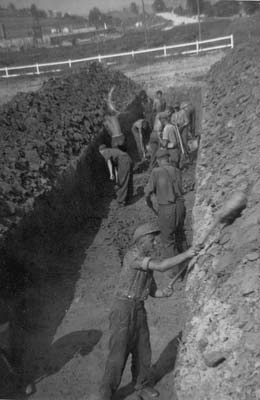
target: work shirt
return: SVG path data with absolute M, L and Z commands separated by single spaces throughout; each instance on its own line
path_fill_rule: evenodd
M 160 133 L 162 130 L 162 125 L 161 121 L 159 117 L 159 114 L 157 114 L 154 121 L 153 131 Z
M 180 111 L 176 112 L 171 115 L 171 123 L 175 123 L 179 126 L 177 127 L 182 127 L 188 125 L 189 123 L 189 119 L 187 114 L 185 110 L 181 109 Z
M 155 98 L 153 102 L 153 112 L 156 113 L 160 112 L 165 111 L 166 107 L 166 102 L 163 98 L 161 99 Z
M 119 282 L 115 294 L 116 297 L 133 299 L 142 301 L 146 300 L 149 295 L 153 296 L 157 288 L 153 275 L 153 271 L 149 270 L 149 265 L 150 257 L 146 257 L 140 256 L 139 252 L 136 246 L 130 249 L 124 257 L 122 269 L 120 273 Z
M 163 140 L 167 140 L 167 148 L 169 149 L 176 148 L 178 143 L 177 140 L 177 136 L 176 127 L 173 125 L 169 123 L 167 123 L 164 128 L 162 134 L 162 138 Z
M 111 160 L 114 166 L 118 166 L 119 159 L 123 157 L 127 157 L 130 159 L 129 155 L 119 149 L 115 148 L 105 148 L 102 152 L 102 154 L 104 158 L 106 161 Z
M 161 167 L 154 168 L 151 173 L 147 186 L 145 188 L 145 194 L 147 198 L 150 194 L 155 194 L 159 205 L 165 205 L 175 203 L 179 199 L 183 199 L 181 173 L 177 168 L 169 164 Z

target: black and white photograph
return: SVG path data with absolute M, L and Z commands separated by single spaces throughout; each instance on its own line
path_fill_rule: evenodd
M 260 0 L 0 0 L 0 400 L 260 400 Z

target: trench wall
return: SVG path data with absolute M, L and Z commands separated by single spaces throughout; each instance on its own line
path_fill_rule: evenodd
M 203 109 L 202 132 L 196 174 L 196 194 L 193 212 L 193 221 L 194 243 L 198 242 L 201 236 L 213 221 L 215 214 L 233 191 L 244 190 L 248 195 L 248 205 L 240 217 L 229 226 L 219 226 L 208 240 L 209 249 L 201 254 L 194 268 L 189 275 L 186 288 L 189 310 L 183 341 L 180 345 L 179 357 L 175 373 L 175 384 L 179 400 L 219 400 L 234 399 L 255 400 L 260 399 L 260 254 L 259 248 L 260 196 L 260 89 L 259 85 L 260 71 L 259 42 L 243 46 L 239 46 L 213 67 L 207 77 L 207 84 L 203 96 Z

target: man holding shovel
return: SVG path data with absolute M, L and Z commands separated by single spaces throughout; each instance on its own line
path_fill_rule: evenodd
M 158 289 L 153 276 L 153 271 L 164 272 L 175 268 L 180 263 L 191 258 L 196 254 L 196 250 L 191 248 L 184 253 L 159 261 L 153 258 L 153 251 L 155 250 L 156 236 L 159 232 L 159 227 L 148 223 L 138 227 L 133 236 L 133 247 L 129 250 L 124 258 L 122 270 L 121 270 L 110 317 L 110 327 L 111 335 L 109 343 L 109 353 L 106 364 L 105 371 L 99 393 L 96 398 L 100 400 L 111 400 L 113 395 L 119 387 L 128 356 L 132 354 L 132 365 L 131 370 L 133 379 L 133 383 L 139 399 L 155 398 L 160 395 L 153 387 L 149 385 L 151 361 L 151 351 L 149 331 L 144 303 L 147 299 L 149 295 L 156 298 L 170 297 L 173 292 L 172 288 Z
M 149 181 L 145 189 L 145 193 L 147 205 L 158 215 L 158 223 L 161 232 L 161 236 L 163 244 L 163 257 L 170 257 L 176 254 L 176 244 L 179 243 L 176 237 L 178 234 L 178 239 L 184 236 L 183 228 L 186 212 L 182 190 L 181 174 L 180 170 L 169 163 L 169 152 L 165 149 L 159 149 L 157 153 L 157 159 L 159 167 L 153 169 L 149 179 Z M 156 196 L 158 207 L 158 214 L 153 207 L 152 195 Z

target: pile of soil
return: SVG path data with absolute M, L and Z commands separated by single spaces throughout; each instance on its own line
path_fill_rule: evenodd
M 0 237 L 20 221 L 24 214 L 32 209 L 36 198 L 44 193 L 51 191 L 57 180 L 66 169 L 71 162 L 76 160 L 84 148 L 95 140 L 101 129 L 106 106 L 107 95 L 112 85 L 116 85 L 115 98 L 116 109 L 123 110 L 137 91 L 137 85 L 118 71 L 111 71 L 98 64 L 92 64 L 80 72 L 60 78 L 54 78 L 44 83 L 42 89 L 37 92 L 17 94 L 10 102 L 0 108 L 0 127 L 1 131 L 0 144 Z
M 260 277 L 259 227 L 258 223 L 260 207 L 259 202 L 260 186 L 259 182 L 260 170 L 259 161 L 260 141 L 259 136 L 260 112 L 259 65 L 260 59 L 259 44 L 246 45 L 238 47 L 212 68 L 207 79 L 208 84 L 204 99 L 204 117 L 197 170 L 195 207 L 193 211 L 194 223 L 194 241 L 198 241 L 213 220 L 215 214 L 233 191 L 242 190 L 248 194 L 248 204 L 242 215 L 230 225 L 216 229 L 209 240 L 211 244 L 210 248 L 200 257 L 188 280 L 187 291 L 190 313 L 176 373 L 177 391 L 179 400 L 193 399 L 197 400 L 260 399 L 260 357 L 259 348 L 260 326 L 260 293 L 259 289 Z

